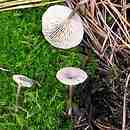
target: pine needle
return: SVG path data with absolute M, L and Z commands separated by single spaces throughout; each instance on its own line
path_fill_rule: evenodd
M 51 4 L 59 3 L 63 2 L 63 0 L 59 0 L 50 2 L 42 2 L 42 0 L 34 0 L 36 1 L 28 0 L 24 1 L 26 0 L 18 0 L 20 1 L 17 0 L 15 1 L 8 2 L 2 3 L 0 3 L 0 12 L 12 10 L 20 9 L 31 8 L 36 7 L 40 7 L 45 6 Z

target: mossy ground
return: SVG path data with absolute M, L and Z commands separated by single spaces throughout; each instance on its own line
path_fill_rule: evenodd
M 67 66 L 72 66 L 79 67 L 80 63 L 78 51 L 75 49 L 65 50 L 67 51 L 57 49 L 52 47 L 44 38 L 42 34 L 41 25 L 41 19 L 46 7 L 38 9 L 29 9 L 0 13 L 0 64 L 3 68 L 7 68 L 19 74 L 23 74 L 39 82 L 41 86 L 35 85 L 33 89 L 28 89 L 24 90 L 23 95 L 23 102 L 21 106 L 23 110 L 16 114 L 14 110 L 15 106 L 16 86 L 15 82 L 12 79 L 12 75 L 8 73 L 0 71 L 0 130 L 19 130 L 23 129 L 32 130 L 68 130 L 70 126 L 68 121 L 64 121 L 63 114 L 65 102 L 66 88 L 61 84 L 57 81 L 55 76 L 57 71 L 61 68 Z

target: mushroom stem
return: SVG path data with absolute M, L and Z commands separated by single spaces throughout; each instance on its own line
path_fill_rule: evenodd
M 80 7 L 80 3 L 77 3 L 76 7 L 73 9 L 67 18 L 67 20 L 70 20 L 75 14 Z
M 82 1 L 77 3 L 76 6 L 72 11 L 67 18 L 68 20 L 72 18 L 80 7 L 80 5 L 82 5 L 88 1 L 84 0 Z
M 21 89 L 21 85 L 18 85 L 17 89 L 16 100 L 16 107 L 15 111 L 18 112 L 19 102 L 20 93 Z
M 70 85 L 69 88 L 69 106 L 68 115 L 72 115 L 72 102 L 73 90 L 73 86 Z

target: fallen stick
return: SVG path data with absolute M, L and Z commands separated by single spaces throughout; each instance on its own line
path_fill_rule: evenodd
M 0 5 L 0 9 L 5 8 L 11 7 L 14 6 L 22 5 L 31 3 L 35 3 L 42 2 L 42 0 L 14 0 L 16 1 L 12 1 L 1 3 Z
M 122 130 L 126 130 L 126 105 L 127 91 L 128 85 L 130 77 L 130 73 L 127 78 L 124 90 L 123 104 L 123 115 L 122 126 Z
M 18 9 L 22 9 L 35 7 L 39 7 L 46 6 L 46 5 L 58 3 L 63 2 L 63 0 L 59 0 L 50 2 L 43 2 L 40 0 L 34 0 L 36 1 L 29 0 L 25 1 L 21 0 L 19 1 L 7 2 L 0 4 L 0 12 L 12 10 Z

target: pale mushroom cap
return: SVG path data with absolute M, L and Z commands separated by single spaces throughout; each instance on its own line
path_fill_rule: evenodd
M 61 69 L 57 72 L 56 77 L 59 81 L 66 85 L 77 85 L 84 82 L 87 78 L 88 77 L 87 73 L 79 68 L 71 67 L 66 67 Z
M 64 22 L 72 11 L 73 10 L 65 6 L 61 5 L 55 5 L 50 7 L 49 7 L 45 13 L 43 14 L 42 21 L 42 31 L 44 35 L 46 40 L 53 46 L 57 48 L 66 49 L 72 48 L 78 46 L 80 43 L 82 41 L 84 32 L 81 18 L 80 17 L 78 14 L 76 14 L 69 20 L 64 25 L 64 31 L 61 31 L 57 33 L 56 37 L 51 39 L 50 36 L 50 34 L 56 30 L 56 27 L 64 23 Z
M 13 80 L 20 86 L 24 87 L 28 87 L 28 88 L 32 87 L 33 83 L 33 80 L 23 75 L 13 75 Z

